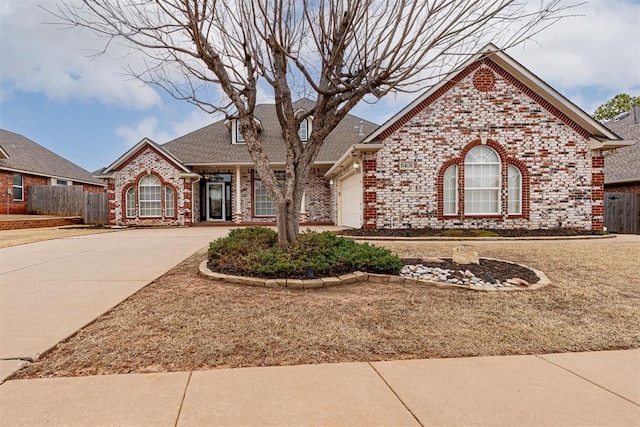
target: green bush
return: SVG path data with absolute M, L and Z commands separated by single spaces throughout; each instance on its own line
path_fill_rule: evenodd
M 340 237 L 330 232 L 319 233 L 310 231 L 300 234 L 296 242 L 287 246 L 277 243 L 277 233 L 262 227 L 248 227 L 250 228 L 233 230 L 227 237 L 219 239 L 211 243 L 209 249 L 209 266 L 212 270 L 226 273 L 265 277 L 284 278 L 307 278 L 309 273 L 314 277 L 324 277 L 356 271 L 397 274 L 403 265 L 399 258 L 386 249 Z

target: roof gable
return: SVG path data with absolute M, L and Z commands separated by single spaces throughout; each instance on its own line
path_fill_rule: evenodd
M 103 186 L 102 182 L 94 178 L 89 172 L 72 162 L 38 144 L 22 135 L 2 129 L 0 129 L 0 169 L 9 170 L 22 173 L 69 180 L 75 182 Z
M 164 149 L 180 159 L 187 166 L 205 165 L 253 165 L 252 160 L 245 144 L 232 144 L 230 130 L 225 124 L 225 120 L 221 120 L 162 145 Z M 315 163 L 320 164 L 333 164 L 352 145 L 361 141 L 365 135 L 375 130 L 379 126 L 374 123 L 353 115 L 348 114 L 325 139 Z M 256 106 L 255 113 L 256 118 L 262 123 L 262 131 L 258 135 L 272 164 L 284 164 L 286 160 L 286 145 L 282 136 L 282 132 L 277 116 L 274 104 L 261 104 Z M 315 103 L 308 99 L 300 99 L 293 104 L 295 109 L 308 111 L 314 107 Z
M 100 175 L 108 175 L 113 172 L 118 170 L 122 167 L 127 164 L 129 160 L 136 157 L 147 148 L 149 148 L 159 154 L 159 155 L 185 173 L 190 173 L 191 171 L 177 158 L 173 154 L 154 143 L 153 141 L 147 138 L 144 138 L 137 144 L 115 161 L 100 172 Z
M 532 99 L 551 114 L 585 138 L 594 137 L 604 140 L 623 142 L 619 137 L 544 82 L 504 52 L 492 44 L 488 44 L 477 54 L 471 57 L 457 69 L 453 71 L 437 84 L 431 87 L 406 107 L 365 138 L 365 143 L 377 140 L 383 140 L 401 127 L 426 107 L 442 96 L 460 81 L 478 68 L 484 63 L 506 80 Z

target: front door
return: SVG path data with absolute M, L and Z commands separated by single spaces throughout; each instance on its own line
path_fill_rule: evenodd
M 222 221 L 226 218 L 225 188 L 225 184 L 222 182 L 214 182 L 216 183 L 209 182 L 207 185 L 207 201 L 206 205 L 207 219 L 209 221 Z

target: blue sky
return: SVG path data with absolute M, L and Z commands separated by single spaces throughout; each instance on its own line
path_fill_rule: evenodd
M 91 171 L 109 164 L 144 137 L 163 143 L 211 123 L 213 118 L 189 104 L 174 100 L 159 89 L 143 85 L 122 73 L 123 65 L 137 58 L 114 52 L 93 59 L 88 54 L 102 44 L 90 34 L 72 30 L 63 30 L 46 23 L 52 20 L 39 6 L 54 7 L 54 1 L 18 0 L 1 0 L 0 5 L 0 128 L 21 134 Z M 617 93 L 640 95 L 640 0 L 592 0 L 575 11 L 581 15 L 566 19 L 536 36 L 534 40 L 507 52 L 541 78 L 588 113 Z M 404 94 L 399 96 L 391 95 L 374 106 L 364 105 L 358 106 L 353 113 L 380 124 L 412 100 L 418 94 Z

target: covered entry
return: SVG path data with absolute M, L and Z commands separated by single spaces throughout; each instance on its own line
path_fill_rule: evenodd
M 362 227 L 362 212 L 363 198 L 362 175 L 356 171 L 347 175 L 343 178 L 339 180 L 338 197 L 338 204 L 339 210 L 338 215 L 339 225 L 357 228 Z
M 231 221 L 232 217 L 231 190 L 231 173 L 212 173 L 210 174 L 205 174 L 201 186 L 201 221 Z

